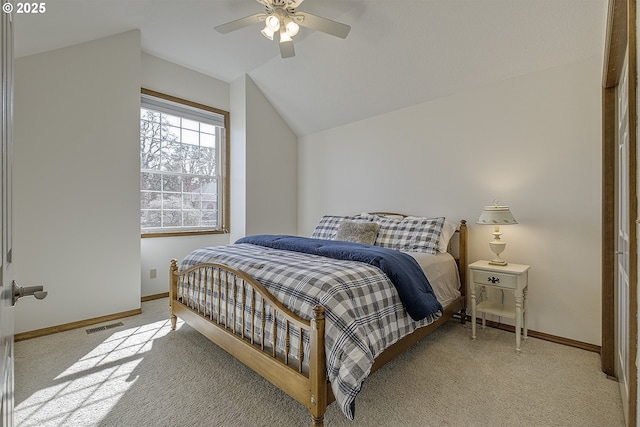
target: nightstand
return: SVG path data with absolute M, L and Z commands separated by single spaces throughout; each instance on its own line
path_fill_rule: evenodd
M 525 339 L 527 338 L 527 307 L 528 275 L 529 265 L 510 264 L 503 266 L 490 264 L 489 261 L 477 261 L 469 265 L 470 275 L 470 301 L 472 313 L 472 339 L 476 339 L 476 315 L 479 311 L 482 315 L 482 327 L 486 328 L 486 314 L 490 314 L 515 319 L 516 343 L 516 351 L 521 352 L 521 328 Z M 484 300 L 476 304 L 476 287 L 480 287 L 482 295 L 487 287 L 513 292 L 515 299 L 515 307 L 510 307 L 504 304 Z

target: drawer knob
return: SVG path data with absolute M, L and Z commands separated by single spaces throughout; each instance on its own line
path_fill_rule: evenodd
M 500 281 L 500 279 L 496 277 L 495 277 L 491 276 L 493 277 L 488 277 L 488 282 L 495 284 L 495 283 L 499 283 Z

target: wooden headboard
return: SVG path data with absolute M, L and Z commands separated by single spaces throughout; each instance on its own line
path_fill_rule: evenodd
M 457 256 L 452 253 L 452 244 L 450 242 L 448 251 L 453 255 L 457 262 L 461 285 L 460 287 L 460 291 L 463 296 L 466 296 L 468 264 L 468 236 L 466 220 L 461 220 L 455 234 L 458 235 L 458 252 Z

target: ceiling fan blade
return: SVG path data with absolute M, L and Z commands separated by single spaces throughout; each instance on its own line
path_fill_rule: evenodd
M 292 39 L 291 41 L 279 42 L 281 57 L 283 58 L 287 58 L 295 56 L 295 53 L 293 41 Z
M 351 28 L 349 25 L 344 24 L 305 12 L 295 12 L 294 17 L 295 21 L 301 26 L 320 31 L 344 39 L 348 34 Z
M 224 34 L 261 22 L 265 20 L 266 16 L 265 14 L 259 13 L 236 20 L 223 24 L 214 27 L 214 29 L 220 33 Z
M 286 6 L 286 8 L 290 9 L 294 9 L 300 6 L 300 4 L 305 0 L 285 0 Z
M 263 5 L 268 8 L 273 8 L 274 6 L 278 6 L 287 9 L 294 9 L 298 7 L 305 0 L 255 0 L 259 3 Z

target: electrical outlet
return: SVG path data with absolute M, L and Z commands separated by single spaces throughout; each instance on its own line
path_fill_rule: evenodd
M 155 279 L 157 276 L 157 269 L 151 269 L 150 272 L 150 277 L 151 279 Z

